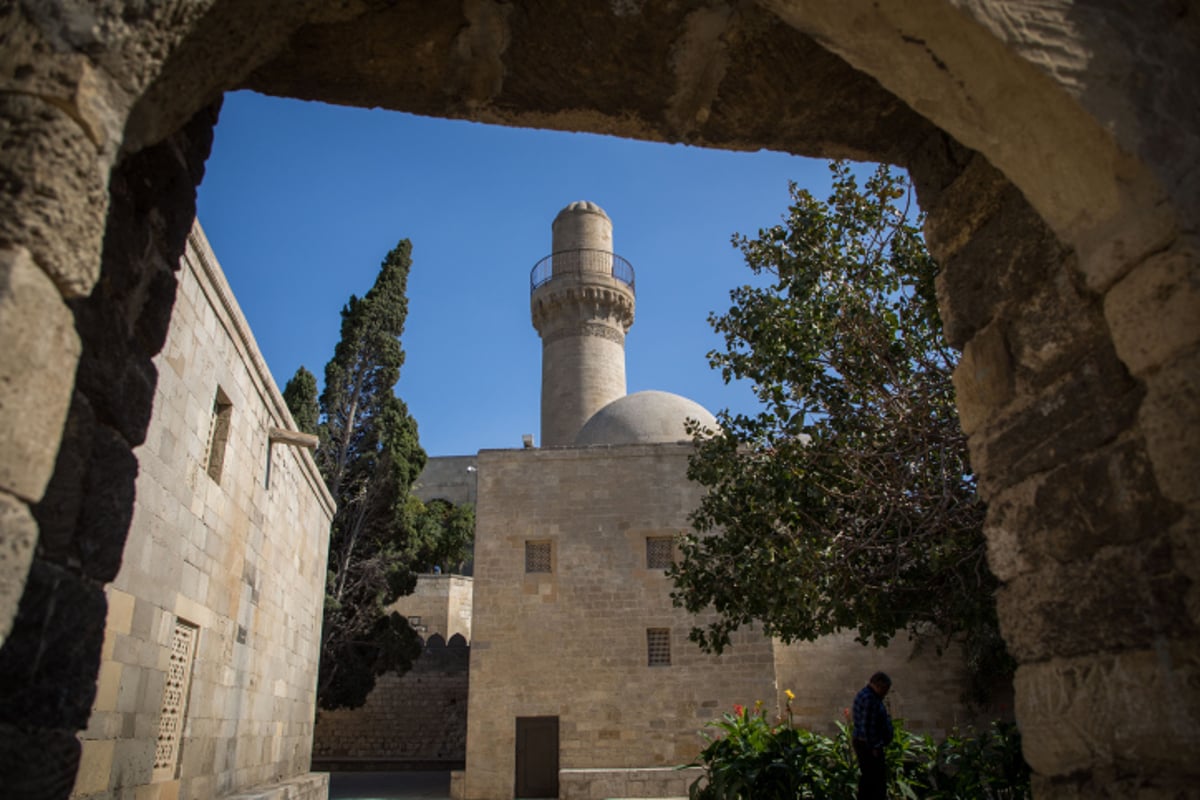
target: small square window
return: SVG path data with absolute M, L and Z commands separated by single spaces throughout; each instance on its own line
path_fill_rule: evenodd
M 551 543 L 547 541 L 536 542 L 528 540 L 525 544 L 525 573 L 552 573 Z
M 666 569 L 674 565 L 674 544 L 673 537 L 667 536 L 646 537 L 646 563 L 648 569 Z
M 648 666 L 667 666 L 671 665 L 670 642 L 670 630 L 666 628 L 650 628 L 646 630 L 647 640 Z

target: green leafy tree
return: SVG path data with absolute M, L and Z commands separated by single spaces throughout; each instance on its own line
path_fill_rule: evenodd
M 456 505 L 444 499 L 436 498 L 422 504 L 416 497 L 410 497 L 410 502 L 413 506 L 412 517 L 416 522 L 412 539 L 416 552 L 413 559 L 423 564 L 439 566 L 447 572 L 461 566 L 473 542 L 475 518 L 473 505 L 468 504 Z
M 313 435 L 317 433 L 320 409 L 318 404 L 317 385 L 315 376 L 301 365 L 287 383 L 283 392 L 283 398 L 299 431 Z
M 720 432 L 698 437 L 688 474 L 708 490 L 692 521 L 697 532 L 683 538 L 681 563 L 673 570 L 676 602 L 694 612 L 715 607 L 717 620 L 691 633 L 704 649 L 720 651 L 738 627 L 757 619 L 767 633 L 788 642 L 854 629 L 860 641 L 882 646 L 903 630 L 943 643 L 960 641 L 980 693 L 995 677 L 1011 675 L 1012 665 L 998 632 L 993 596 L 997 584 L 985 561 L 984 515 L 957 415 L 951 375 L 957 356 L 943 341 L 934 287 L 937 266 L 924 245 L 906 181 L 882 166 L 861 187 L 846 163 L 834 162 L 832 196 L 823 203 L 791 184 L 791 205 L 782 224 L 733 240 L 759 281 L 731 291 L 732 308 L 709 321 L 724 337 L 725 349 L 708 354 L 727 381 L 749 379 L 761 406 L 756 415 L 719 414 Z
M 437 558 L 461 558 L 471 539 L 455 526 L 453 544 L 438 522 L 441 518 L 409 493 L 427 459 L 419 441 L 417 423 L 394 391 L 405 356 L 400 344 L 407 313 L 406 283 L 411 264 L 411 242 L 403 239 L 384 259 L 374 285 L 362 299 L 352 295 L 342 311 L 341 338 L 327 367 L 320 405 L 322 417 L 316 461 L 337 506 L 331 532 L 318 689 L 318 704 L 325 709 L 361 706 L 379 674 L 389 671 L 405 672 L 420 653 L 421 640 L 401 616 L 386 611 L 388 604 L 415 588 L 417 572 L 431 567 Z

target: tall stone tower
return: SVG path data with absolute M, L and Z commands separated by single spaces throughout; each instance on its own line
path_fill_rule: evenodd
M 592 202 L 574 202 L 559 212 L 552 225 L 552 254 L 537 263 L 531 273 L 531 319 L 543 342 L 541 409 L 541 446 L 562 446 L 572 444 L 577 433 L 596 411 L 626 394 L 624 338 L 633 322 L 635 302 L 634 273 L 630 263 L 613 253 L 612 222 L 601 208 Z

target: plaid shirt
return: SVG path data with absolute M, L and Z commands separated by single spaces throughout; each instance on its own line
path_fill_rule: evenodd
M 879 695 L 868 684 L 856 696 L 853 704 L 854 738 L 866 741 L 870 747 L 881 749 L 891 742 L 893 737 L 893 728 L 889 714 Z

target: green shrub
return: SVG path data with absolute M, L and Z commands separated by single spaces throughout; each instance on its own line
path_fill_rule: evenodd
M 839 722 L 837 735 L 829 737 L 793 726 L 790 691 L 785 717 L 774 724 L 768 722 L 765 708 L 760 701 L 752 710 L 739 706 L 708 725 L 720 732 L 714 736 L 704 735 L 708 743 L 693 765 L 703 767 L 704 773 L 689 789 L 690 800 L 854 800 L 859 774 L 850 741 L 852 732 L 847 724 Z M 1029 769 L 1021 754 L 1019 734 L 1014 726 L 996 722 L 984 733 L 955 733 L 941 742 L 906 731 L 897 719 L 895 740 L 886 750 L 890 796 L 912 800 L 1019 800 L 1030 797 Z

